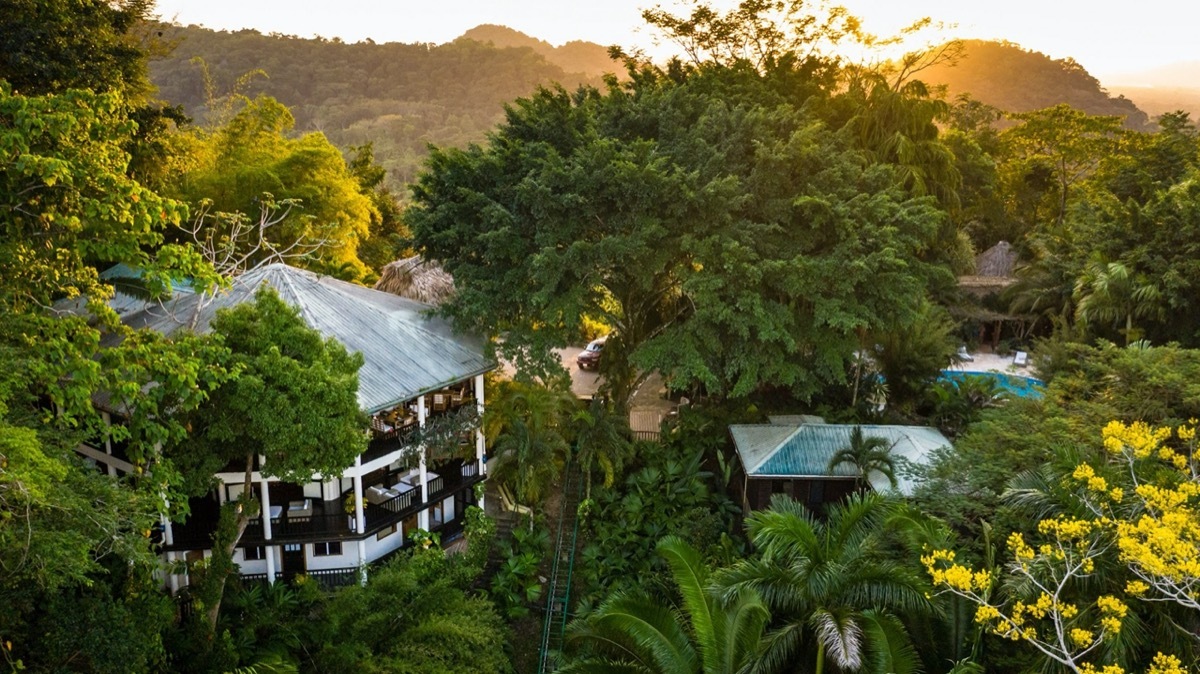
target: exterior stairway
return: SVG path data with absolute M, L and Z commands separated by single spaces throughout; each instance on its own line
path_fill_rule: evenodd
M 571 462 L 566 472 L 552 566 L 548 589 L 539 657 L 538 674 L 555 671 L 560 663 L 560 656 L 570 611 L 571 586 L 578 539 L 578 524 L 577 514 L 582 492 L 582 479 L 575 464 Z

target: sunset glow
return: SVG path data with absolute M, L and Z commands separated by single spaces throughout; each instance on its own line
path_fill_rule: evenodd
M 265 33 L 276 32 L 304 37 L 338 37 L 350 42 L 362 40 L 439 43 L 451 40 L 477 24 L 492 23 L 506 25 L 557 45 L 572 40 L 645 47 L 655 54 L 652 33 L 643 27 L 639 8 L 653 5 L 643 0 L 612 0 L 603 4 L 546 0 L 454 0 L 432 3 L 345 0 L 338 2 L 260 0 L 250 3 L 233 0 L 162 0 L 157 6 L 163 18 L 220 29 L 254 28 Z M 1200 59 L 1193 28 L 1200 23 L 1200 4 L 1166 0 L 1150 0 L 1137 4 L 1137 13 L 1101 2 L 1016 0 L 1000 5 L 972 0 L 912 0 L 906 3 L 880 0 L 845 0 L 844 5 L 863 20 L 867 30 L 886 35 L 924 15 L 953 26 L 944 36 L 1007 40 L 1057 58 L 1072 57 L 1100 78 Z M 716 0 L 713 5 L 724 8 L 736 4 L 731 0 Z

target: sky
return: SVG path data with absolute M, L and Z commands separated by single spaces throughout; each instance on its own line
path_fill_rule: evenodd
M 164 19 L 228 30 L 247 28 L 306 37 L 338 37 L 350 43 L 370 38 L 378 42 L 447 42 L 480 23 L 501 23 L 556 45 L 572 40 L 587 40 L 605 45 L 640 46 L 654 52 L 651 32 L 643 27 L 640 9 L 657 3 L 649 0 L 355 0 L 158 0 L 157 11 Z M 1193 0 L 1149 0 L 1114 2 L 1110 0 L 1009 0 L 1002 2 L 975 0 L 842 0 L 841 4 L 863 19 L 866 30 L 885 35 L 924 15 L 954 26 L 945 33 L 946 37 L 1005 39 L 1056 58 L 1072 57 L 1104 82 L 1126 79 L 1122 75 L 1182 62 L 1200 62 L 1200 43 L 1195 37 L 1200 20 L 1200 2 Z M 730 7 L 737 0 L 713 0 L 713 6 Z M 678 7 L 673 0 L 665 1 L 664 8 Z

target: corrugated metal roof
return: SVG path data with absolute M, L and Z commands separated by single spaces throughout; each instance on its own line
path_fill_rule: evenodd
M 445 320 L 428 315 L 429 306 L 412 300 L 276 263 L 235 278 L 232 288 L 196 311 L 201 296 L 181 293 L 162 306 L 156 304 L 124 317 L 124 322 L 134 328 L 146 327 L 168 335 L 187 326 L 195 318 L 196 332 L 206 332 L 217 310 L 250 301 L 260 286 L 271 285 L 285 302 L 299 309 L 301 316 L 311 328 L 342 343 L 350 351 L 363 354 L 364 364 L 359 373 L 358 403 L 368 414 L 495 368 L 497 364 L 486 356 L 481 341 L 456 333 Z
M 768 425 L 730 425 L 730 431 L 747 474 L 752 477 L 852 477 L 855 470 L 848 464 L 841 464 L 830 473 L 827 465 L 834 454 L 848 445 L 855 425 L 805 424 L 790 426 L 772 424 Z M 893 445 L 891 452 L 900 469 L 904 463 L 923 464 L 934 450 L 951 444 L 937 429 L 917 426 L 861 425 L 864 437 L 882 437 Z M 904 470 L 897 470 L 898 491 L 911 495 L 914 484 Z M 871 475 L 872 486 L 878 491 L 885 491 L 891 488 L 884 476 Z

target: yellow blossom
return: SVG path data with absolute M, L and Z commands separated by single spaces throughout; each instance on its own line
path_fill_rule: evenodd
M 1070 636 L 1075 645 L 1082 648 L 1091 644 L 1094 639 L 1093 633 L 1087 630 L 1075 628 L 1077 629 L 1071 629 Z
M 1150 669 L 1147 674 L 1186 674 L 1186 670 L 1182 666 L 1180 659 L 1174 655 L 1158 653 L 1154 658 Z
M 1139 596 L 1145 593 L 1149 588 L 1145 582 L 1138 580 L 1128 581 L 1125 590 L 1126 594 L 1133 596 Z

